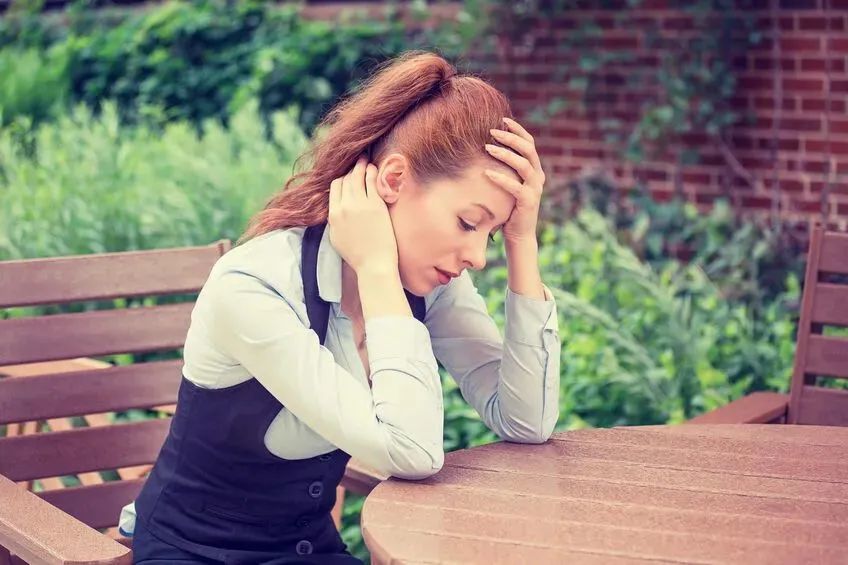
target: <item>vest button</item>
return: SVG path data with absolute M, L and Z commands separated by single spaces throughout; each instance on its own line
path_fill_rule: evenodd
M 308 490 L 310 497 L 314 498 L 318 498 L 322 495 L 324 486 L 319 480 L 315 482 L 311 483 Z
M 307 519 L 305 518 L 299 518 L 296 522 L 296 526 L 300 528 L 304 528 L 309 526 L 311 522 Z
M 302 540 L 297 543 L 296 548 L 296 553 L 299 555 L 307 555 L 312 554 L 313 550 L 313 545 L 307 540 Z
M 328 454 L 324 454 L 319 456 L 319 461 L 326 462 L 331 460 L 332 458 L 332 456 Z

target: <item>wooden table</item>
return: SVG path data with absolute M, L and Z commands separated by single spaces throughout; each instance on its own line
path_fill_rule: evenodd
M 848 428 L 776 425 L 683 425 L 581 430 L 556 434 L 546 445 L 494 444 L 447 454 L 443 471 L 425 481 L 411 482 L 393 479 L 378 486 L 367 498 L 362 515 L 363 536 L 376 564 L 397 563 L 593 563 L 614 565 L 655 561 L 697 563 L 848 563 Z

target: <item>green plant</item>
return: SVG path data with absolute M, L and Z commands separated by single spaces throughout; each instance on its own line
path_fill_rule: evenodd
M 293 111 L 274 115 L 276 137 L 271 143 L 264 138 L 255 104 L 243 107 L 233 118 L 229 131 L 212 122 L 206 124 L 206 135 L 200 138 L 187 122 L 170 123 L 161 131 L 143 127 L 122 130 L 114 105 L 106 104 L 99 119 L 81 105 L 73 113 L 33 131 L 23 128 L 38 151 L 31 157 L 11 127 L 0 131 L 0 258 L 6 259 L 204 244 L 223 238 L 238 239 L 248 219 L 284 181 L 306 143 Z
M 0 50 L 0 75 L 3 79 L 0 83 L 0 127 L 6 126 L 19 116 L 27 116 L 37 123 L 53 117 L 61 110 L 68 96 L 69 82 L 67 71 L 67 52 L 59 46 L 45 51 L 34 49 L 12 49 Z

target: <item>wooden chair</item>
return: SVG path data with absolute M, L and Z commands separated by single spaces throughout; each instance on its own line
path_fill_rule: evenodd
M 848 327 L 848 239 L 848 233 L 826 231 L 817 225 L 811 235 L 798 331 L 792 379 L 789 395 L 770 392 L 756 392 L 713 411 L 694 418 L 686 423 L 701 424 L 732 423 L 776 423 L 848 426 L 848 391 L 818 386 L 819 377 L 848 378 L 848 336 L 828 335 L 825 328 L 834 326 L 842 328 Z
M 131 563 L 130 540 L 119 537 L 115 528 L 122 507 L 135 499 L 167 433 L 170 421 L 168 410 L 176 401 L 182 363 L 179 359 L 153 360 L 119 367 L 90 358 L 115 354 L 172 351 L 182 348 L 194 302 L 188 301 L 157 305 L 0 319 L 0 432 L 5 424 L 7 434 L 0 433 L 0 565 L 15 563 Z M 189 301 L 203 285 L 214 262 L 231 247 L 228 240 L 202 247 L 0 262 L 0 308 L 7 308 L 184 294 Z M 351 461 L 340 489 L 333 515 L 338 527 L 345 489 L 365 495 L 383 478 L 361 465 Z M 162 418 L 115 425 L 111 414 L 132 408 L 163 408 Z M 80 486 L 66 487 L 61 477 L 74 477 Z

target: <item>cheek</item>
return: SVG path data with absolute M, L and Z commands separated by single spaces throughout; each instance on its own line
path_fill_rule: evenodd
M 390 210 L 398 246 L 399 258 L 402 267 L 412 268 L 416 266 L 430 266 L 448 251 L 450 246 L 456 242 L 456 234 L 450 230 L 456 231 L 456 220 L 451 224 L 451 216 L 445 212 L 444 206 L 436 207 L 426 199 L 420 199 L 415 202 L 409 202 L 404 205 L 399 204 Z

